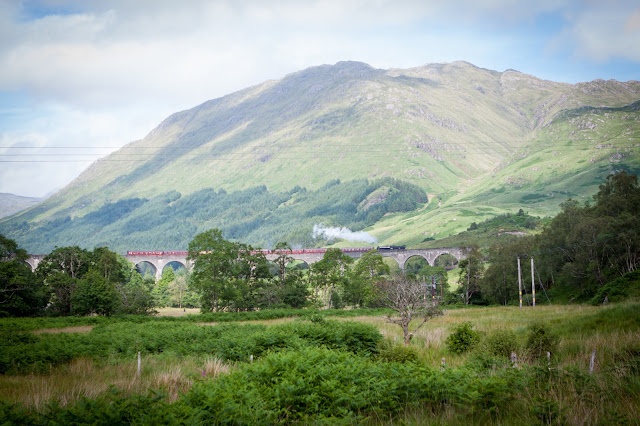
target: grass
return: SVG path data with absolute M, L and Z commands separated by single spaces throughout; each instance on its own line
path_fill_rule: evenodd
M 193 358 L 169 358 L 161 356 L 151 356 L 142 358 L 142 367 L 140 377 L 137 373 L 137 360 L 126 361 L 116 360 L 100 363 L 84 358 L 76 359 L 67 364 L 52 368 L 47 374 L 4 375 L 0 376 L 0 400 L 18 403 L 42 412 L 53 401 L 63 406 L 84 397 L 94 398 L 109 391 L 112 386 L 124 392 L 125 395 L 142 394 L 148 389 L 162 389 L 167 395 L 169 401 L 176 401 L 180 394 L 189 389 L 195 381 L 214 378 L 222 374 L 226 374 L 234 368 L 232 364 L 226 363 L 214 358 L 197 359 Z
M 604 306 L 580 305 L 540 305 L 533 307 L 483 307 L 446 309 L 444 315 L 431 320 L 415 334 L 411 345 L 416 351 L 420 363 L 440 372 L 444 358 L 447 370 L 457 371 L 468 377 L 494 378 L 500 383 L 501 378 L 510 377 L 508 359 L 487 358 L 485 346 L 488 337 L 500 330 L 512 330 L 517 341 L 518 367 L 516 377 L 521 389 L 515 389 L 500 413 L 471 409 L 462 404 L 409 403 L 392 417 L 369 417 L 364 424 L 496 424 L 529 424 L 538 422 L 556 424 L 637 424 L 637 414 L 640 410 L 640 302 L 632 301 Z M 197 384 L 244 368 L 242 364 L 227 363 L 205 356 L 179 357 L 163 353 L 142 357 L 142 375 L 137 375 L 136 359 L 111 358 L 98 362 L 82 358 L 51 368 L 46 374 L 0 375 L 0 401 L 18 402 L 37 411 L 43 411 L 52 401 L 64 405 L 83 397 L 92 398 L 107 393 L 113 385 L 128 395 L 142 394 L 148 389 L 162 389 L 171 403 Z M 529 356 L 525 348 L 529 326 L 534 323 L 541 323 L 559 338 L 559 346 L 551 355 L 551 364 L 540 363 Z M 387 322 L 384 315 L 331 316 L 331 312 L 325 312 L 325 318 L 369 324 L 377 328 L 390 346 L 403 346 L 402 332 L 399 326 Z M 480 342 L 475 349 L 459 355 L 449 351 L 445 340 L 463 322 L 471 322 L 480 335 Z M 267 320 L 240 321 L 245 324 L 279 325 L 296 319 L 286 317 Z M 595 349 L 596 355 L 594 373 L 589 375 L 590 357 Z M 486 389 L 487 397 L 491 398 L 491 389 Z

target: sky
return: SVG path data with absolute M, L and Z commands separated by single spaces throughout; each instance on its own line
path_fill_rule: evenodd
M 35 197 L 49 196 L 69 183 L 94 161 L 132 141 L 141 139 L 170 114 L 230 93 L 316 65 L 331 64 L 344 60 L 362 61 L 378 68 L 408 68 L 436 62 L 467 61 L 477 66 L 500 71 L 513 69 L 545 79 L 573 83 L 595 79 L 640 80 L 640 3 L 636 0 L 446 0 L 182 0 L 0 0 L 0 192 Z

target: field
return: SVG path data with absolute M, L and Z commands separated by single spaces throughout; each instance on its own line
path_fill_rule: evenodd
M 343 423 L 386 424 L 391 423 L 448 424 L 491 423 L 514 424 L 639 424 L 640 400 L 640 303 L 633 301 L 609 306 L 565 305 L 561 306 L 464 308 L 448 309 L 416 333 L 409 348 L 402 344 L 401 328 L 387 322 L 383 311 L 328 311 L 290 310 L 218 315 L 188 315 L 184 312 L 162 312 L 163 317 L 0 319 L 2 342 L 0 361 L 0 423 L 80 423 L 88 421 L 139 423 Z M 471 346 L 465 351 L 449 341 L 466 326 L 472 330 Z M 141 367 L 138 373 L 138 351 L 141 355 Z

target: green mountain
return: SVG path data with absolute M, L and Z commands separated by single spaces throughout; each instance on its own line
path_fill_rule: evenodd
M 32 252 L 45 252 L 56 246 L 75 244 L 88 247 L 105 244 L 116 250 L 183 248 L 196 233 L 217 225 L 229 237 L 265 247 L 285 238 L 292 244 L 319 245 L 333 242 L 328 236 L 311 238 L 314 224 L 367 231 L 381 242 L 420 245 L 423 241 L 445 237 L 491 217 L 523 208 L 531 215 L 545 216 L 557 212 L 560 203 L 570 197 L 586 201 L 609 174 L 618 171 L 640 172 L 640 82 L 595 81 L 573 85 L 546 81 L 512 70 L 497 73 L 462 62 L 426 65 L 419 68 L 380 70 L 358 62 L 342 62 L 335 65 L 315 67 L 255 86 L 171 115 L 145 137 L 96 162 L 61 192 L 30 210 L 0 222 L 0 231 Z

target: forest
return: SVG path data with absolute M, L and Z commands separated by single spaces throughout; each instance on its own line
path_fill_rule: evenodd
M 67 214 L 40 223 L 30 224 L 26 222 L 9 221 L 0 226 L 0 234 L 17 241 L 31 253 L 48 253 L 56 247 L 80 245 L 86 249 L 103 246 L 121 254 L 129 250 L 184 250 L 195 235 L 214 228 L 223 230 L 225 238 L 250 244 L 256 247 L 273 248 L 278 241 L 286 241 L 293 246 L 318 247 L 325 245 L 328 240 L 312 236 L 313 225 L 338 226 L 358 231 L 370 226 L 388 213 L 411 211 L 429 201 L 423 190 L 412 184 L 391 177 L 369 181 L 363 179 L 343 182 L 338 179 L 330 181 L 322 188 L 311 192 L 297 186 L 286 192 L 273 192 L 262 186 L 229 193 L 223 190 L 204 189 L 188 195 L 173 191 L 148 199 L 133 198 L 105 204 L 98 209 L 81 217 L 70 218 Z

